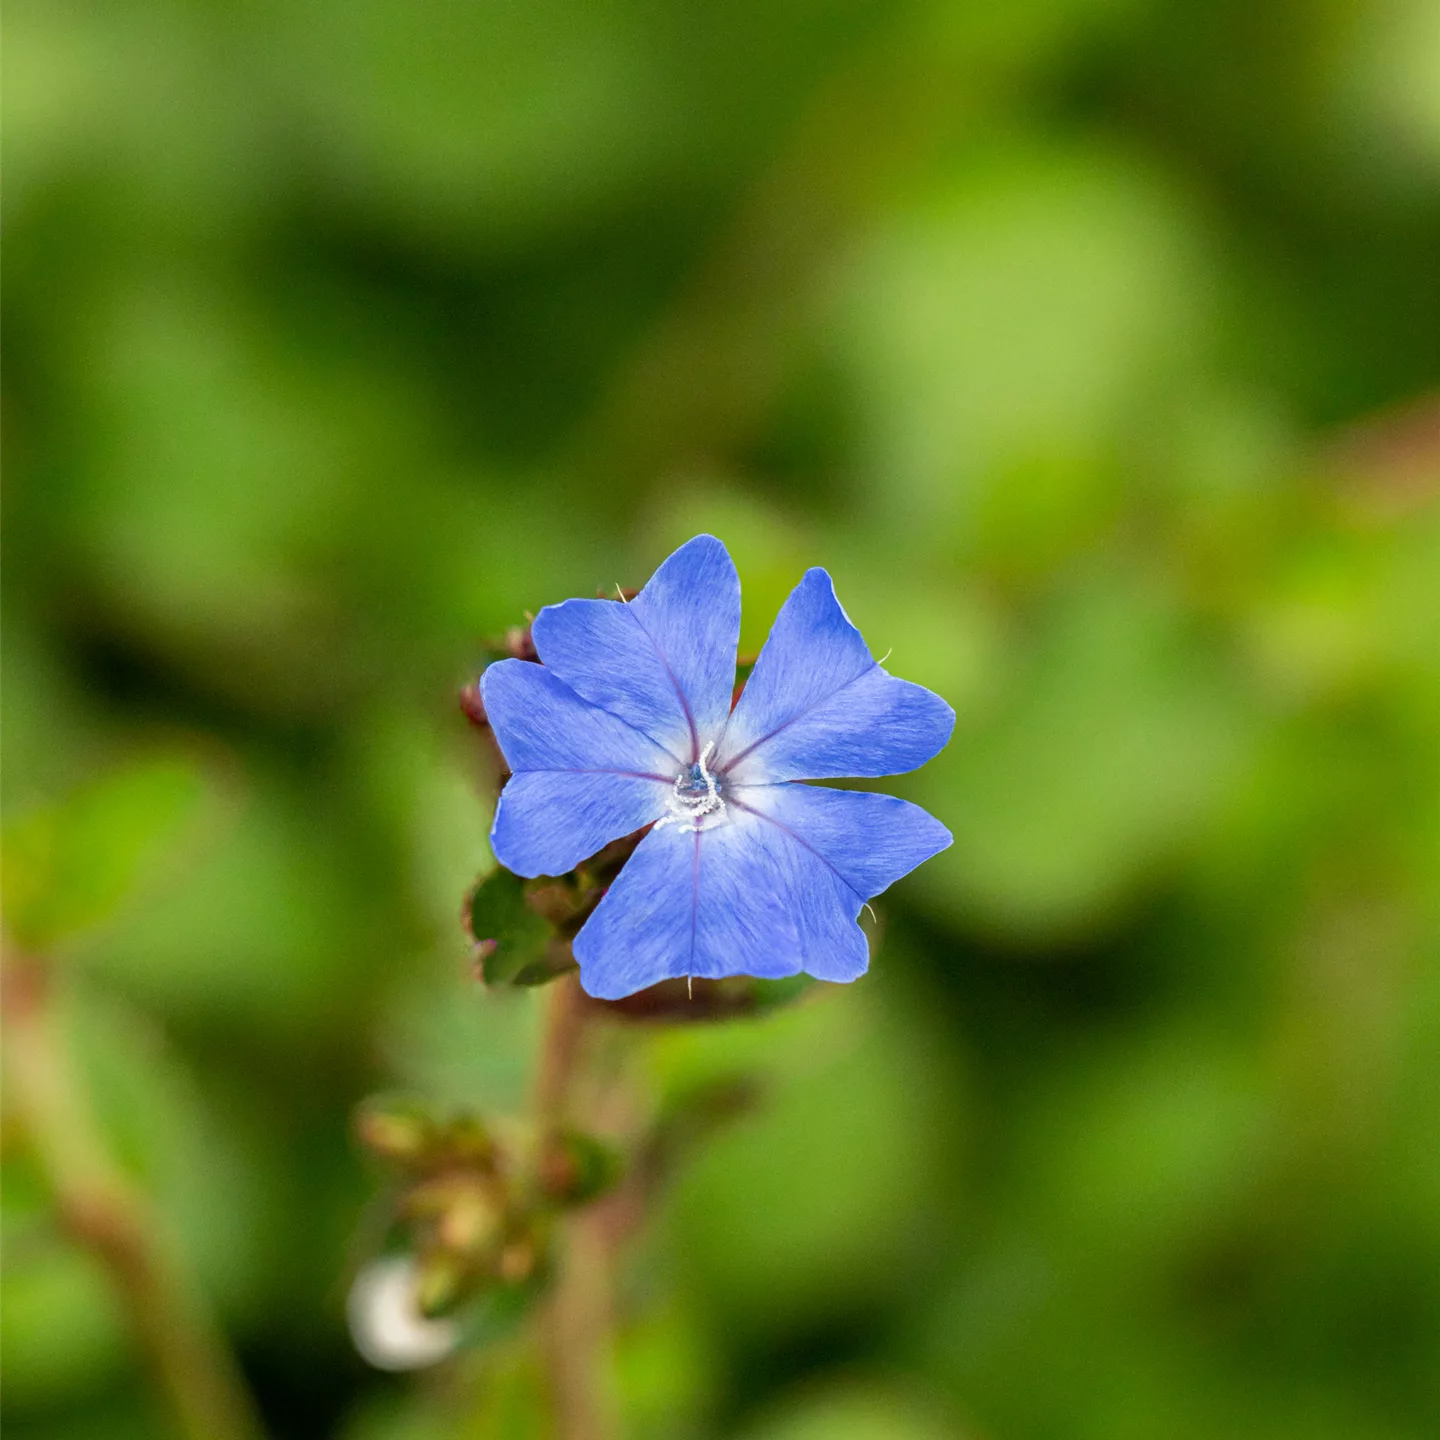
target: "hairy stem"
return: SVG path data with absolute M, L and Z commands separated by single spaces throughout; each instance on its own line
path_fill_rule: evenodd
M 594 1214 L 583 1209 L 570 1217 L 565 1227 L 565 1243 L 554 1285 L 543 1315 L 543 1346 L 558 1440 L 606 1440 L 615 1433 L 615 1421 L 605 1388 L 602 1366 L 610 1331 L 610 1253 Z M 536 1079 L 534 1107 L 541 1145 L 570 1119 L 585 1041 L 585 1008 L 576 975 L 566 974 L 550 986 Z
M 128 1180 L 111 1157 L 60 1029 L 52 1000 L 49 974 L 39 962 L 6 954 L 1 971 L 8 1108 L 34 1153 L 67 1232 L 105 1267 L 123 1303 L 135 1335 L 186 1440 L 259 1440 L 262 1432 L 250 1398 L 233 1359 L 147 1198 Z

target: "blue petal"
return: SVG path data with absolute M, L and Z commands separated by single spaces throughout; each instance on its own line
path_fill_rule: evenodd
M 655 821 L 665 812 L 669 786 L 649 777 L 567 771 L 530 771 L 513 775 L 500 794 L 490 840 L 495 858 L 513 873 L 528 877 L 565 874 L 610 842 Z
M 680 763 L 661 745 L 623 719 L 585 701 L 542 664 L 512 659 L 491 664 L 481 675 L 481 690 L 487 716 L 509 767 L 515 773 L 538 770 L 603 771 L 650 775 L 672 782 Z
M 790 851 L 791 896 L 804 954 L 804 970 L 820 979 L 851 981 L 868 968 L 868 945 L 857 921 L 864 902 L 952 843 L 950 831 L 921 808 L 892 796 L 785 784 L 733 788 L 730 808 L 754 815 L 776 830 Z
M 950 846 L 953 838 L 944 825 L 919 806 L 889 795 L 788 783 L 735 788 L 730 793 L 732 808 L 743 808 L 764 819 L 823 860 L 862 901 L 874 897 L 929 858 Z
M 573 599 L 542 609 L 531 627 L 535 646 L 545 665 L 578 694 L 647 733 L 687 764 L 698 758 L 706 742 L 716 736 L 730 712 L 740 621 L 740 583 L 735 568 L 721 541 L 704 534 L 683 545 L 662 564 L 640 594 L 628 604 L 606 600 Z
M 617 999 L 665 979 L 689 975 L 712 977 L 737 974 L 776 977 L 803 971 L 822 979 L 842 982 L 856 979 L 868 966 L 868 941 L 856 921 L 864 902 L 951 842 L 948 830 L 918 807 L 890 796 L 783 784 L 733 789 L 725 822 L 700 832 L 665 825 L 648 834 L 573 944 L 585 990 L 600 998 Z
M 712 768 L 727 773 L 734 784 L 760 784 L 784 780 L 876 776 L 899 773 L 919 767 L 945 746 L 954 726 L 954 712 L 944 700 L 925 688 L 890 676 L 871 656 L 864 641 L 839 604 L 829 575 L 822 568 L 810 569 L 782 608 L 734 711 Z
M 687 976 L 716 978 L 740 974 L 774 978 L 799 973 L 803 957 L 795 921 L 787 902 L 792 888 L 782 833 L 753 815 L 732 811 L 733 819 L 699 832 L 680 826 L 657 827 L 643 840 L 573 943 L 584 989 L 600 999 L 617 999 L 666 979 Z
M 492 849 L 501 864 L 521 875 L 562 874 L 612 840 L 628 834 L 663 815 L 677 765 L 661 746 L 617 717 L 585 702 L 539 664 L 507 659 L 489 667 L 480 680 L 486 712 L 513 777 L 502 792 L 491 834 Z

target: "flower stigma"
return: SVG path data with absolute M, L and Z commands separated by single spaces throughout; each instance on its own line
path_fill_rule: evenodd
M 700 832 L 722 822 L 725 816 L 726 806 L 715 777 L 707 768 L 707 761 L 715 746 L 712 740 L 705 747 L 697 761 L 677 775 L 668 802 L 670 812 L 655 823 L 657 829 L 669 824 L 681 824 L 687 831 Z

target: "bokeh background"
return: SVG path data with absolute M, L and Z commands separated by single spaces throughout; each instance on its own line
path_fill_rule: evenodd
M 703 529 L 723 537 L 742 571 L 749 648 L 807 565 L 824 564 L 873 647 L 959 712 L 950 750 L 896 788 L 950 825 L 956 845 L 886 896 L 873 974 L 767 1021 L 636 1040 L 654 1082 L 748 1066 L 767 1098 L 685 1168 L 627 1266 L 613 1380 L 631 1436 L 796 1440 L 1402 1439 L 1440 1434 L 1440 20 L 1430 0 L 735 1 L 712 6 L 637 0 L 10 0 L 6 98 L 4 806 L 24 838 L 80 806 L 73 899 L 42 925 L 72 1040 L 115 1151 L 155 1198 L 237 1349 L 273 1436 L 387 1440 L 538 1433 L 524 1391 L 480 1365 L 474 1385 L 378 1375 L 354 1355 L 343 1306 L 379 1181 L 349 1138 L 353 1105 L 376 1089 L 502 1111 L 522 1104 L 535 1040 L 536 997 L 487 995 L 470 980 L 459 902 L 488 861 L 481 759 L 454 701 L 491 636 L 551 600 L 643 579 L 674 544 Z M 131 1440 L 167 1432 L 104 1274 L 63 1237 L 23 1139 L 6 1130 L 3 1310 L 6 1430 L 17 1440 Z

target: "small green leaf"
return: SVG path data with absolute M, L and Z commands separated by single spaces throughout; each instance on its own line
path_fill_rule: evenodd
M 72 934 L 109 919 L 138 886 L 157 857 L 174 844 L 204 795 L 203 779 L 191 762 L 170 758 L 135 764 L 79 789 L 63 801 L 22 815 L 4 827 L 3 850 L 8 925 L 19 944 L 42 951 Z
M 477 885 L 470 897 L 468 915 L 471 934 L 480 950 L 481 974 L 488 985 L 544 983 L 554 972 L 548 970 L 547 954 L 554 931 L 549 923 L 526 905 L 524 883 L 521 878 L 499 867 Z
M 511 977 L 509 983 L 517 986 L 532 987 L 547 984 L 561 975 L 577 968 L 569 942 L 556 938 L 550 941 L 538 959 L 526 964 Z

